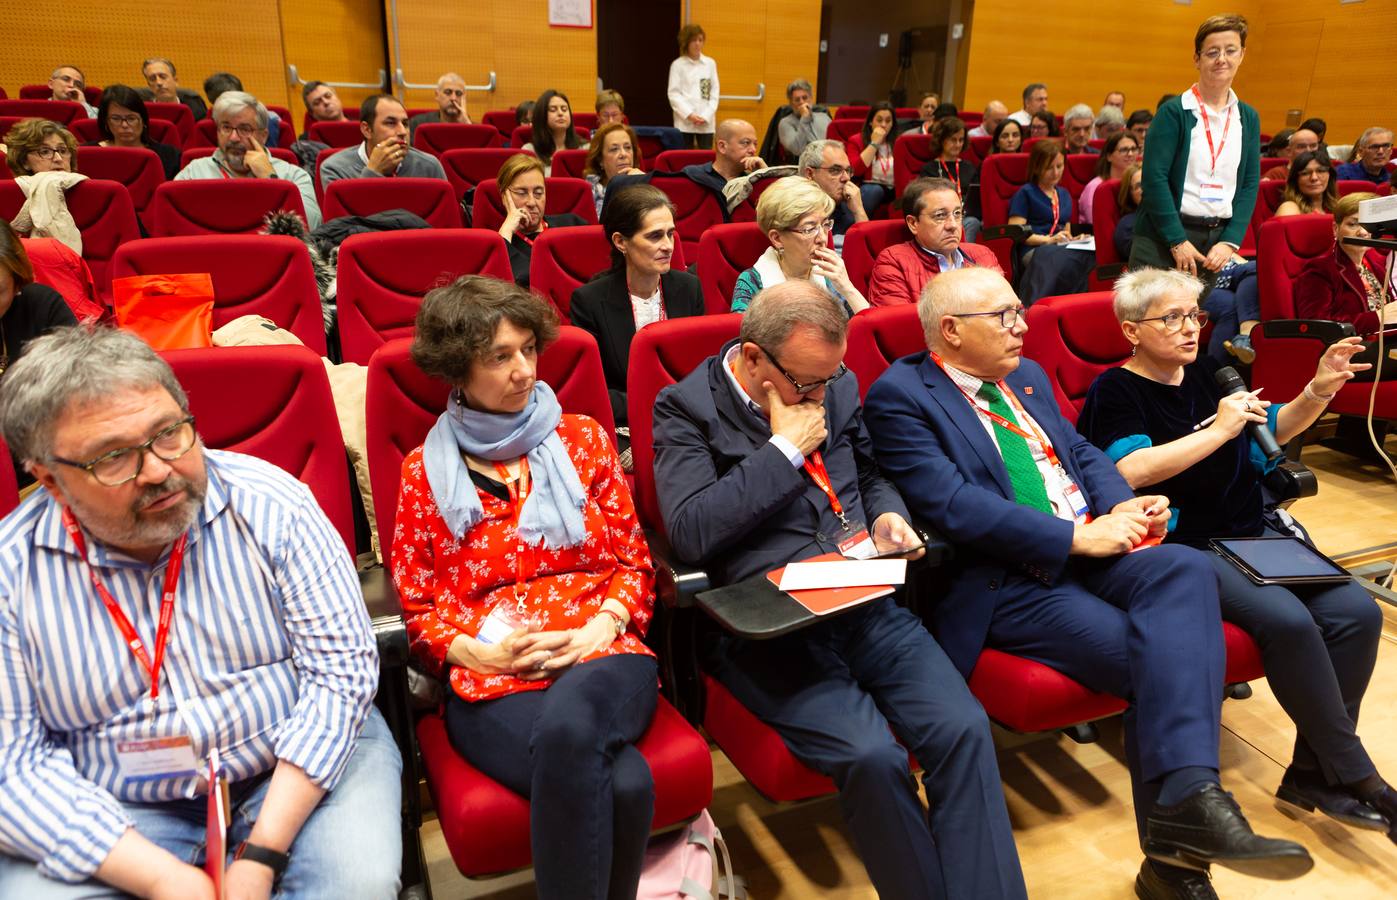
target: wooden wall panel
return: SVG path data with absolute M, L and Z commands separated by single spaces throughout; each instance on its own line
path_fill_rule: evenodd
M 403 59 L 391 61 L 394 67 L 402 66 L 407 82 L 421 84 L 434 83 L 441 74 L 454 71 L 472 85 L 486 84 L 490 70 L 496 70 L 494 17 L 491 4 L 478 2 L 434 3 L 418 0 L 398 0 L 399 47 Z M 494 93 L 467 91 L 466 108 L 474 121 L 479 123 L 484 112 L 518 104 L 519 100 L 509 101 L 501 96 L 508 80 L 499 72 L 500 86 Z M 395 85 L 395 91 L 405 98 L 406 106 L 432 108 L 435 104 L 431 90 L 416 89 L 401 93 Z M 390 0 L 383 0 L 385 20 L 389 22 L 389 53 L 393 52 L 389 14 Z
M 373 83 L 386 63 L 383 54 L 384 38 L 380 0 L 286 0 L 280 4 L 286 62 L 297 66 L 300 78 L 306 81 L 316 80 L 346 83 Z M 299 130 L 304 111 L 301 95 L 302 87 L 288 84 L 284 89 L 289 95 L 289 107 Z M 337 88 L 337 92 L 346 107 L 357 107 L 360 102 L 375 91 L 371 89 Z
M 554 88 L 567 95 L 575 111 L 592 111 L 595 102 L 597 75 L 595 29 L 549 27 L 547 20 L 548 0 L 492 0 L 488 7 L 491 11 L 495 66 L 500 84 L 487 102 L 491 110 L 509 108 L 526 99 L 536 99 L 545 89 Z M 464 5 L 474 11 L 487 6 L 484 2 L 467 0 Z M 431 0 L 410 0 L 430 6 Z

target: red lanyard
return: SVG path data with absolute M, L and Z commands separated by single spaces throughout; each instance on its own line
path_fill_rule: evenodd
M 840 522 L 845 531 L 850 531 L 850 524 L 844 512 L 843 507 L 832 487 L 821 453 L 817 450 L 811 453 L 803 463 L 803 467 L 817 487 L 825 493 L 830 503 L 832 510 Z
M 877 162 L 882 173 L 884 181 L 891 181 L 891 172 L 893 160 L 890 154 L 886 157 L 881 154 L 882 145 L 879 145 L 875 153 Z
M 944 160 L 938 160 L 938 164 L 941 169 L 953 183 L 959 200 L 962 196 L 961 181 L 959 177 L 959 170 L 960 162 L 958 159 L 953 161 L 955 167 L 953 171 Z
M 1040 433 L 1010 387 L 1002 380 L 995 383 L 1017 411 L 1024 417 L 1024 421 L 1033 429 L 1033 433 L 1029 433 L 1016 424 L 991 410 L 982 409 L 976 401 L 976 397 L 966 390 L 947 371 L 947 375 L 966 398 L 977 412 L 986 416 L 994 423 L 1003 427 L 1026 440 L 1038 443 L 1042 448 L 1050 464 L 1055 467 L 1061 467 L 1061 463 L 1046 435 Z M 945 364 L 938 354 L 933 351 L 931 355 L 934 362 L 945 371 Z
M 80 528 L 70 509 L 64 506 L 62 517 L 64 526 L 77 548 L 93 586 L 134 656 L 149 675 L 151 680 L 150 699 L 153 703 L 159 695 L 159 677 L 174 607 L 177 584 L 188 539 L 188 532 L 184 533 L 175 541 L 169 557 L 163 589 L 153 661 L 134 626 L 88 562 L 86 544 Z
M 1048 234 L 1052 235 L 1056 233 L 1060 215 L 1060 203 L 1056 186 L 1051 189 L 1050 197 L 1053 219 Z
M 1215 172 L 1216 164 L 1222 153 L 1230 129 L 1231 117 L 1226 111 L 1226 107 L 1219 111 L 1224 115 L 1224 127 L 1222 135 L 1215 151 L 1212 137 L 1208 110 L 1201 97 L 1201 93 L 1196 83 L 1191 89 L 1199 105 L 1205 130 L 1205 134 L 1210 154 L 1210 175 Z
M 515 236 L 524 241 L 532 247 L 536 239 L 521 233 L 516 232 Z M 545 232 L 548 226 L 546 220 L 541 219 L 540 224 L 539 235 Z
M 515 592 L 516 601 L 521 601 L 527 593 L 524 560 L 527 551 L 526 546 L 519 534 L 519 521 L 522 515 L 522 508 L 529 495 L 531 488 L 530 470 L 526 456 L 519 459 L 520 470 L 517 482 L 511 479 L 507 468 L 498 461 L 494 462 L 495 469 L 506 488 L 515 512 L 515 532 L 517 544 Z
M 667 320 L 667 311 L 665 306 L 662 281 L 656 283 L 659 296 L 659 302 L 658 321 L 663 322 Z M 638 307 L 636 302 L 637 296 L 631 289 L 627 279 L 627 286 L 628 296 L 632 298 L 633 316 L 637 325 L 637 331 L 640 327 L 639 322 Z M 650 298 L 645 298 L 640 301 L 644 302 Z

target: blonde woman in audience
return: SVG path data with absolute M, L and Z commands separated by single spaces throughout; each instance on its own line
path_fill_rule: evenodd
M 1290 165 L 1282 201 L 1274 216 L 1280 217 L 1314 213 L 1333 213 L 1339 199 L 1335 169 L 1326 152 L 1318 151 L 1308 151 L 1296 155 Z
M 718 75 L 715 61 L 703 53 L 707 37 L 702 27 L 691 23 L 682 27 L 678 35 L 679 56 L 671 63 L 666 94 L 674 116 L 673 126 L 683 133 L 688 149 L 709 149 L 713 147 L 714 133 L 720 96 Z
M 842 260 L 829 245 L 833 224 L 834 201 L 812 180 L 796 177 L 781 178 L 763 193 L 757 202 L 757 222 L 771 244 L 755 265 L 740 274 L 735 285 L 731 306 L 733 312 L 744 312 L 759 291 L 789 280 L 806 280 L 815 283 L 831 295 L 849 317 L 869 306 L 868 302 L 852 283 Z
M 625 106 L 624 99 L 618 91 L 608 89 L 600 92 L 597 97 L 595 106 L 598 128 L 609 124 L 625 122 Z
M 593 196 L 599 220 L 601 215 L 607 185 L 615 175 L 645 175 L 640 167 L 641 157 L 638 139 L 630 126 L 617 120 L 603 125 L 594 133 L 590 142 L 584 170 L 586 179 L 592 187 Z

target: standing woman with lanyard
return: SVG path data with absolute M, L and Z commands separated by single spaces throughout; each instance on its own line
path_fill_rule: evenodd
M 1209 286 L 1241 244 L 1255 204 L 1260 173 L 1260 125 L 1257 111 L 1239 100 L 1230 88 L 1244 57 L 1248 22 L 1239 15 L 1218 15 L 1205 20 L 1196 32 L 1194 62 L 1200 78 L 1190 89 L 1162 104 L 1152 122 L 1143 164 L 1143 199 L 1129 261 L 1130 267 L 1174 268 L 1198 276 Z

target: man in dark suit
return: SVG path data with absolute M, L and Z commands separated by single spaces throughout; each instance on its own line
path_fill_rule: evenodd
M 749 710 L 778 731 L 796 758 L 833 779 L 840 790 L 841 808 L 876 890 L 886 898 L 1026 897 L 1006 810 L 986 716 L 940 648 L 914 616 L 887 596 L 780 638 L 760 642 L 720 637 L 709 662 L 712 672 Z M 654 412 L 655 478 L 665 527 L 678 556 L 707 567 L 717 584 L 758 576 L 788 563 L 836 551 L 866 528 L 880 551 L 917 543 L 898 494 L 879 473 L 860 414 L 857 383 L 842 364 L 847 322 L 827 293 L 805 281 L 790 281 L 758 293 L 746 314 L 740 336 L 678 384 L 660 392 Z M 930 822 L 908 774 L 907 749 L 920 761 L 931 806 Z
M 1078 434 L 1057 408 L 1051 383 L 1037 364 L 1022 359 L 1023 309 L 1005 278 L 985 268 L 968 268 L 942 274 L 928 285 L 917 307 L 930 351 L 899 359 L 875 382 L 866 398 L 868 422 L 883 471 L 899 486 L 915 516 L 940 530 L 958 546 L 959 562 L 948 595 L 935 607 L 933 630 L 955 664 L 967 678 L 985 645 L 1048 664 L 1094 689 L 1130 699 L 1125 735 L 1146 862 L 1136 883 L 1140 897 L 1214 897 L 1205 872 L 1212 861 L 1263 878 L 1293 878 L 1309 870 L 1313 862 L 1300 844 L 1255 836 L 1231 798 L 1218 785 L 1219 712 L 1225 662 L 1215 575 L 1196 550 L 1174 545 L 1138 548 L 1149 535 L 1162 535 L 1169 517 L 1167 497 L 1135 496 L 1109 459 Z

